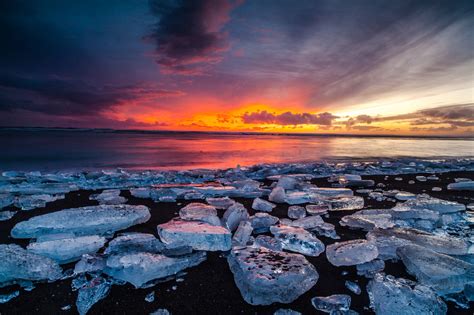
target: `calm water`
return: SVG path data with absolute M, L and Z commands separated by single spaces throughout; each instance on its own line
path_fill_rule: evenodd
M 146 133 L 112 133 L 68 131 L 9 131 L 1 130 L 0 135 L 0 170 L 47 170 L 89 168 L 106 168 L 121 167 L 133 169 L 161 169 L 223 168 L 270 162 L 303 162 L 338 159 L 357 159 L 410 157 L 423 158 L 446 157 L 474 157 L 474 141 L 463 139 L 376 138 L 366 137 L 345 137 L 249 135 L 198 134 L 194 133 L 174 134 Z

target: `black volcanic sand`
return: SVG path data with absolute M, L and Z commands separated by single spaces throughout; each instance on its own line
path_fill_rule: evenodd
M 356 267 L 335 267 L 328 262 L 324 253 L 317 257 L 306 257 L 316 268 L 320 277 L 315 286 L 291 304 L 274 304 L 270 306 L 253 306 L 246 303 L 242 298 L 227 264 L 226 253 L 215 253 L 209 252 L 207 260 L 198 266 L 188 269 L 183 282 L 171 280 L 147 289 L 136 289 L 131 285 L 113 286 L 109 295 L 94 305 L 88 314 L 147 314 L 159 308 L 166 308 L 173 314 L 271 314 L 279 308 L 288 308 L 307 314 L 317 314 L 310 301 L 313 296 L 327 296 L 333 294 L 349 294 L 352 299 L 351 309 L 355 310 L 362 314 L 373 314 L 368 307 L 369 299 L 365 289 L 368 279 L 356 275 Z M 20 296 L 5 304 L 0 304 L 0 314 L 53 314 L 76 313 L 75 304 L 77 293 L 71 291 L 71 279 L 50 283 L 36 284 L 36 288 L 30 292 L 20 289 Z M 380 176 L 363 176 L 364 179 L 373 179 L 377 183 L 385 183 L 384 190 L 395 189 L 418 193 L 427 193 L 434 197 L 455 201 L 465 204 L 474 203 L 473 192 L 446 191 L 447 184 L 454 182 L 454 178 L 463 177 L 474 179 L 474 172 L 451 172 L 437 175 L 441 180 L 421 182 L 416 181 L 414 175 Z M 14 243 L 26 246 L 29 241 L 9 238 L 9 232 L 15 224 L 34 216 L 63 209 L 98 204 L 90 200 L 88 196 L 99 191 L 78 191 L 67 194 L 65 199 L 49 203 L 46 208 L 29 211 L 20 211 L 12 220 L 0 222 L 0 243 Z M 122 191 L 122 195 L 128 198 L 128 204 L 148 206 L 151 210 L 152 218 L 146 223 L 129 228 L 123 232 L 143 232 L 156 234 L 156 226 L 168 221 L 177 215 L 179 209 L 192 201 L 180 201 L 176 203 L 156 203 L 148 199 L 133 198 L 128 191 Z M 324 217 L 325 221 L 334 224 L 341 241 L 364 238 L 365 232 L 341 227 L 338 223 L 342 216 L 350 214 L 355 211 L 330 212 L 330 217 Z M 406 271 L 402 263 L 386 262 L 385 273 L 414 280 Z M 378 202 L 364 196 L 366 204 L 365 208 L 392 208 L 396 203 L 387 201 Z M 360 295 L 356 295 L 347 289 L 344 284 L 346 280 L 357 282 L 363 291 Z M 449 314 L 472 314 L 472 310 L 460 309 L 448 302 Z M 272 214 L 282 218 L 286 217 L 288 205 L 280 205 L 273 210 Z M 252 199 L 236 198 L 235 200 L 244 204 L 252 215 L 254 211 L 251 208 Z M 331 187 L 326 178 L 313 180 L 319 187 Z M 145 302 L 144 297 L 155 290 L 155 301 L 151 303 Z M 336 242 L 336 240 L 320 237 L 326 245 Z M 0 289 L 0 293 L 12 292 L 12 287 Z M 444 189 L 440 193 L 430 190 L 436 186 Z M 65 270 L 73 268 L 74 264 L 63 265 Z M 70 310 L 62 311 L 61 307 L 71 305 Z M 407 184 L 411 180 L 415 180 L 414 184 Z M 394 180 L 401 176 L 402 181 Z M 415 174 L 428 176 L 432 174 Z M 470 304 L 474 310 L 474 303 Z

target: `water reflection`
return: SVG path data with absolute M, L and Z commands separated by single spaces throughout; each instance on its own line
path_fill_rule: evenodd
M 401 157 L 451 157 L 474 156 L 474 142 L 470 140 L 395 138 L 331 137 L 252 135 L 180 134 L 139 134 L 83 132 L 22 132 L 0 131 L 0 144 L 4 151 L 0 156 L 0 169 L 64 169 L 122 167 L 136 169 L 160 169 L 222 168 L 256 164 L 266 162 L 271 163 L 316 161 L 328 159 L 365 158 L 384 157 L 388 158 Z

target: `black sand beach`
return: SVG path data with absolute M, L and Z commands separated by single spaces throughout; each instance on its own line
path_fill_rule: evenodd
M 324 296 L 341 293 L 350 295 L 352 299 L 351 308 L 361 314 L 372 314 L 369 305 L 369 299 L 365 289 L 368 279 L 357 275 L 355 267 L 335 267 L 328 262 L 324 253 L 317 257 L 306 257 L 316 268 L 319 274 L 319 280 L 314 287 L 291 304 L 275 304 L 268 306 L 253 306 L 246 303 L 242 298 L 227 264 L 225 253 L 208 253 L 208 259 L 198 266 L 188 269 L 180 282 L 173 279 L 147 289 L 136 289 L 129 284 L 120 286 L 114 285 L 109 295 L 94 305 L 88 314 L 148 314 L 160 308 L 166 308 L 173 314 L 271 314 L 279 308 L 291 309 L 306 314 L 317 314 L 309 299 L 315 296 Z M 71 279 L 48 284 L 38 284 L 30 293 L 20 288 L 20 296 L 5 304 L 0 304 L 0 314 L 76 314 L 75 304 L 77 293 L 71 290 Z M 385 190 L 396 189 L 416 193 L 426 193 L 434 197 L 457 202 L 467 205 L 474 202 L 473 192 L 446 190 L 447 184 L 454 182 L 454 178 L 461 177 L 474 179 L 474 172 L 450 172 L 438 174 L 439 180 L 422 182 L 415 180 L 415 176 L 432 174 L 416 174 L 393 176 L 363 176 L 363 179 L 373 179 L 377 183 L 386 184 Z M 28 245 L 28 240 L 17 240 L 9 236 L 10 231 L 15 224 L 35 216 L 63 209 L 98 204 L 90 200 L 88 196 L 99 191 L 77 191 L 67 194 L 65 199 L 49 203 L 47 207 L 30 211 L 21 211 L 11 220 L 0 222 L 0 243 L 14 243 L 24 246 Z M 156 203 L 149 199 L 140 199 L 132 197 L 128 191 L 121 192 L 128 200 L 127 204 L 148 206 L 151 210 L 152 217 L 147 223 L 135 226 L 124 231 L 144 232 L 156 234 L 156 226 L 167 221 L 176 216 L 179 209 L 192 201 L 178 201 L 178 203 Z M 325 221 L 334 224 L 341 241 L 364 238 L 366 232 L 341 227 L 338 223 L 341 217 L 353 213 L 354 211 L 330 212 L 329 217 L 324 217 Z M 400 278 L 415 279 L 406 272 L 402 262 L 394 263 L 387 262 L 385 272 Z M 365 197 L 365 209 L 380 209 L 393 207 L 396 203 L 387 201 L 379 202 Z M 471 302 L 471 310 L 456 308 L 452 302 L 447 302 L 449 314 L 473 314 L 474 304 Z M 360 295 L 356 295 L 347 289 L 343 283 L 347 280 L 357 282 L 363 291 Z M 288 204 L 280 204 L 273 210 L 272 215 L 285 218 L 287 213 Z M 250 207 L 253 199 L 233 198 L 246 206 L 251 215 L 255 212 Z M 325 177 L 311 181 L 321 187 L 332 187 Z M 145 302 L 145 296 L 155 290 L 155 300 L 151 303 Z M 318 237 L 327 245 L 337 241 L 329 238 Z M 0 293 L 12 292 L 11 288 L 1 288 Z M 73 268 L 75 264 L 63 265 L 64 270 Z M 432 187 L 441 187 L 442 191 L 432 191 Z M 60 310 L 67 305 L 72 306 L 67 310 Z M 409 180 L 414 180 L 415 184 L 409 184 Z M 402 181 L 394 180 L 400 176 Z

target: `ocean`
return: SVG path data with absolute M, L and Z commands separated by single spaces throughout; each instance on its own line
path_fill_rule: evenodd
M 27 129 L 0 129 L 0 170 L 64 170 L 117 168 L 136 169 L 174 169 L 178 170 L 202 168 L 214 169 L 268 163 L 311 162 L 325 161 L 412 158 L 428 159 L 474 157 L 474 139 L 456 138 L 375 137 L 361 136 L 280 135 L 252 134 L 234 134 L 179 132 L 152 132 L 99 130 Z

